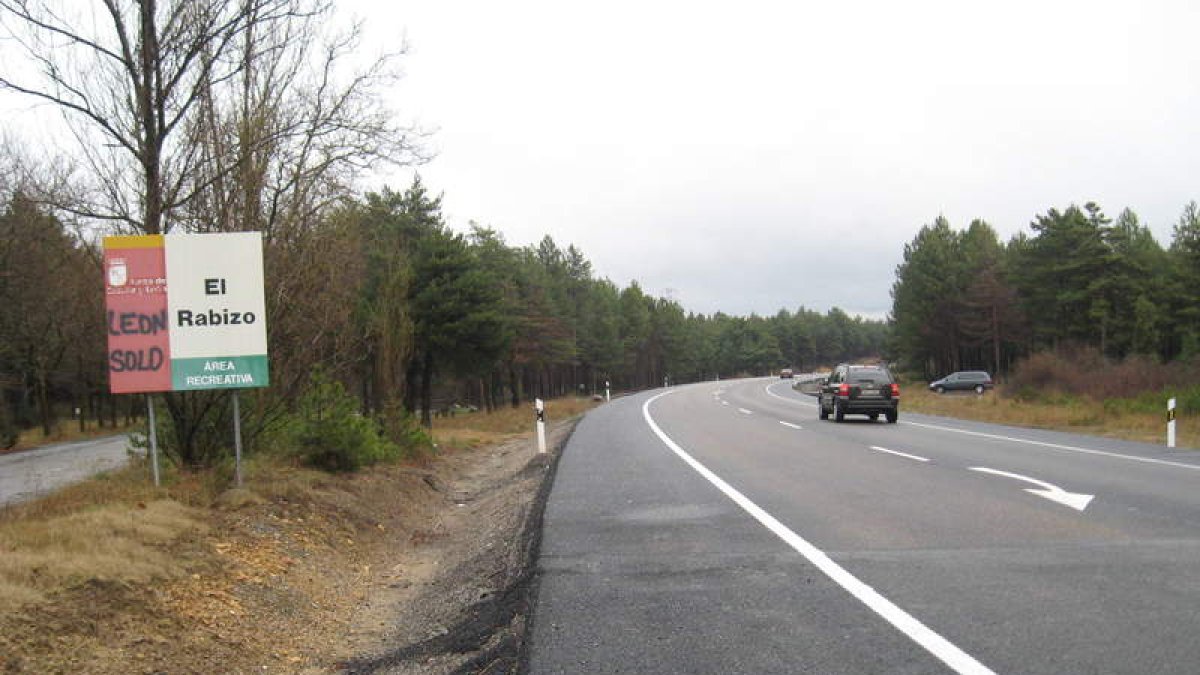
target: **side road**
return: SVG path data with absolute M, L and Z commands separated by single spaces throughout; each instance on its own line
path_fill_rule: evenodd
M 96 474 L 123 467 L 129 458 L 129 436 L 125 433 L 86 440 L 48 445 L 24 451 L 0 455 L 0 506 L 18 503 L 86 479 Z

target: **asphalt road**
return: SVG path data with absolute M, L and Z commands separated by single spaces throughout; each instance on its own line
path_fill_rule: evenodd
M 0 506 L 16 503 L 86 479 L 96 474 L 123 466 L 128 460 L 129 436 L 122 434 L 91 440 L 50 445 L 23 452 L 0 455 Z
M 812 399 L 789 389 L 790 381 L 763 379 L 690 385 L 618 399 L 588 414 L 565 447 L 545 516 L 529 654 L 530 673 L 1196 673 L 1200 665 L 1200 457 L 1197 453 L 1128 442 L 906 414 L 894 425 L 850 416 L 845 423 L 819 422 Z

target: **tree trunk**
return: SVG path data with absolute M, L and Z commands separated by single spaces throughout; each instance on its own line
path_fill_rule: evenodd
M 44 371 L 39 370 L 37 377 L 35 391 L 41 424 L 44 436 L 48 438 L 51 434 L 51 426 L 53 422 L 52 415 L 52 409 L 49 401 L 47 375 Z
M 422 425 L 428 429 L 432 427 L 431 407 L 432 401 L 432 382 L 434 362 L 432 353 L 427 349 L 424 354 L 422 367 L 421 390 L 422 407 L 421 420 Z
M 154 96 L 159 84 L 156 80 L 159 42 L 156 27 L 156 0 L 140 0 L 140 18 L 142 43 L 140 47 L 141 62 L 140 67 L 141 80 L 136 86 L 143 144 L 141 149 L 145 194 L 143 226 L 146 234 L 158 234 L 162 232 L 162 212 L 163 200 L 161 178 L 161 138 Z
M 998 377 L 1001 368 L 1000 339 L 998 309 L 994 304 L 992 310 L 992 331 L 993 353 L 993 368 L 992 373 L 993 377 Z
M 414 358 L 410 360 L 406 370 L 406 385 L 403 398 L 403 404 L 406 411 L 410 414 L 416 414 L 416 397 L 420 391 L 418 384 L 420 364 L 419 359 Z
M 514 364 L 510 362 L 507 367 L 510 392 L 511 407 L 515 409 L 520 407 L 521 399 L 521 390 L 516 368 Z

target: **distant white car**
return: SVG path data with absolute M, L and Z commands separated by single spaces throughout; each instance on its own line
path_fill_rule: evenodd
M 780 379 L 793 379 L 793 373 L 792 369 L 785 368 L 780 371 Z

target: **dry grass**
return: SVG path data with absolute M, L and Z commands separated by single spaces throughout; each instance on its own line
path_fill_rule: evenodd
M 500 443 L 521 435 L 532 434 L 535 428 L 535 416 L 532 403 L 519 408 L 503 407 L 491 413 L 480 412 L 460 413 L 451 417 L 440 417 L 433 420 L 433 439 L 441 448 L 472 448 L 487 444 Z M 548 422 L 571 418 L 584 413 L 599 404 L 587 398 L 568 397 L 545 401 L 545 417 Z
M 928 391 L 924 382 L 909 382 L 902 387 L 902 408 L 908 411 L 987 422 L 1082 433 L 1166 445 L 1165 400 L 1162 414 L 1107 411 L 1103 403 L 1086 397 L 1063 397 L 1055 402 L 1027 401 L 1007 396 L 1003 387 L 980 396 L 971 393 L 939 395 Z M 1177 446 L 1188 448 L 1200 447 L 1200 425 L 1188 425 L 1184 418 L 1177 421 Z
M 153 487 L 146 464 L 136 461 L 123 470 L 107 473 L 53 492 L 35 500 L 0 509 L 0 614 L 27 604 L 37 604 L 58 593 L 94 581 L 130 584 L 180 577 L 189 565 L 170 552 L 172 543 L 204 534 L 209 506 L 215 503 L 227 483 L 216 471 L 180 474 L 164 466 L 163 487 Z M 286 474 L 282 468 L 253 463 L 247 466 L 248 480 L 259 479 L 276 490 L 302 491 L 297 483 L 311 486 L 317 478 L 300 478 Z M 296 471 L 308 475 L 317 472 Z
M 152 580 L 177 578 L 184 573 L 183 567 L 163 549 L 180 536 L 202 532 L 205 528 L 200 510 L 164 499 L 145 503 L 127 504 L 111 503 L 70 514 L 43 518 L 9 519 L 0 524 L 0 614 L 12 611 L 26 604 L 39 602 L 59 590 L 93 580 L 123 583 L 144 583 Z
M 17 443 L 9 452 L 18 451 L 53 443 L 68 442 L 88 439 L 122 433 L 126 433 L 132 430 L 144 429 L 144 424 L 125 425 L 100 427 L 93 422 L 86 423 L 85 429 L 80 432 L 78 420 L 60 420 L 52 427 L 50 435 L 44 435 L 40 426 L 19 432 Z

